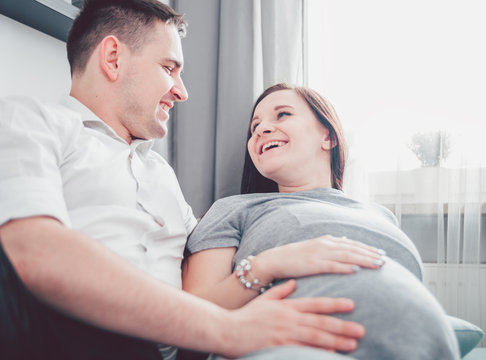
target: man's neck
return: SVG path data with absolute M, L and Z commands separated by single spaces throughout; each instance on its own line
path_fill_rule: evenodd
M 112 89 L 107 89 L 101 84 L 97 85 L 95 81 L 91 83 L 88 82 L 85 76 L 73 76 L 70 95 L 78 100 L 115 131 L 117 135 L 124 139 L 129 145 L 132 141 L 132 136 L 122 124 L 116 119 L 116 109 L 112 108 L 115 103 L 115 99 L 113 97 L 115 93 Z

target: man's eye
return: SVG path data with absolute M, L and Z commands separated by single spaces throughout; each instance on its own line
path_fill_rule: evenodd
M 171 75 L 174 69 L 173 67 L 169 66 L 163 66 L 164 70 L 170 75 Z
M 280 111 L 277 115 L 277 118 L 280 119 L 282 117 L 286 116 L 290 116 L 291 114 L 289 112 L 283 111 L 281 113 Z

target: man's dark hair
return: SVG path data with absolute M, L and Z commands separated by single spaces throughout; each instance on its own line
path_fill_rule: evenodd
M 175 26 L 181 37 L 185 36 L 187 24 L 183 16 L 158 0 L 85 0 L 84 5 L 79 14 L 74 21 L 68 35 L 67 44 L 67 53 L 72 75 L 76 73 L 82 73 L 85 69 L 90 56 L 102 39 L 109 35 L 114 35 L 134 51 L 138 50 L 150 36 L 150 31 L 157 20 Z

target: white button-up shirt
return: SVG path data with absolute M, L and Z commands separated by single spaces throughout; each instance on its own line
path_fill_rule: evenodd
M 192 211 L 184 199 L 173 170 L 161 156 L 152 150 L 153 140 L 134 140 L 130 145 L 75 98 L 67 97 L 61 105 L 46 105 L 29 98 L 13 97 L 0 100 L 0 225 L 12 219 L 43 215 L 55 217 L 67 226 L 87 234 L 138 267 L 159 279 L 177 287 L 181 287 L 181 261 L 187 236 L 196 224 Z

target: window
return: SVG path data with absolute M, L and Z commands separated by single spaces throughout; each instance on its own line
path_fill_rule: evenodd
M 307 0 L 307 83 L 330 100 L 341 118 L 350 149 L 344 184 L 348 194 L 359 199 L 377 202 L 390 208 L 419 249 L 428 261 L 475 263 L 486 261 L 486 233 L 483 229 L 486 217 L 486 51 L 486 23 L 484 19 L 484 0 L 414 0 L 404 1 L 372 0 Z
M 326 96 L 335 106 L 352 146 L 370 171 L 394 171 L 421 167 L 421 162 L 408 146 L 414 133 L 442 132 L 450 137 L 448 154 L 443 164 L 448 167 L 462 167 L 466 158 L 468 163 L 485 165 L 486 152 L 479 149 L 486 126 L 486 32 L 484 17 L 484 2 L 480 0 L 451 1 L 445 0 L 411 0 L 404 2 L 381 0 L 340 0 L 308 0 L 308 84 Z

